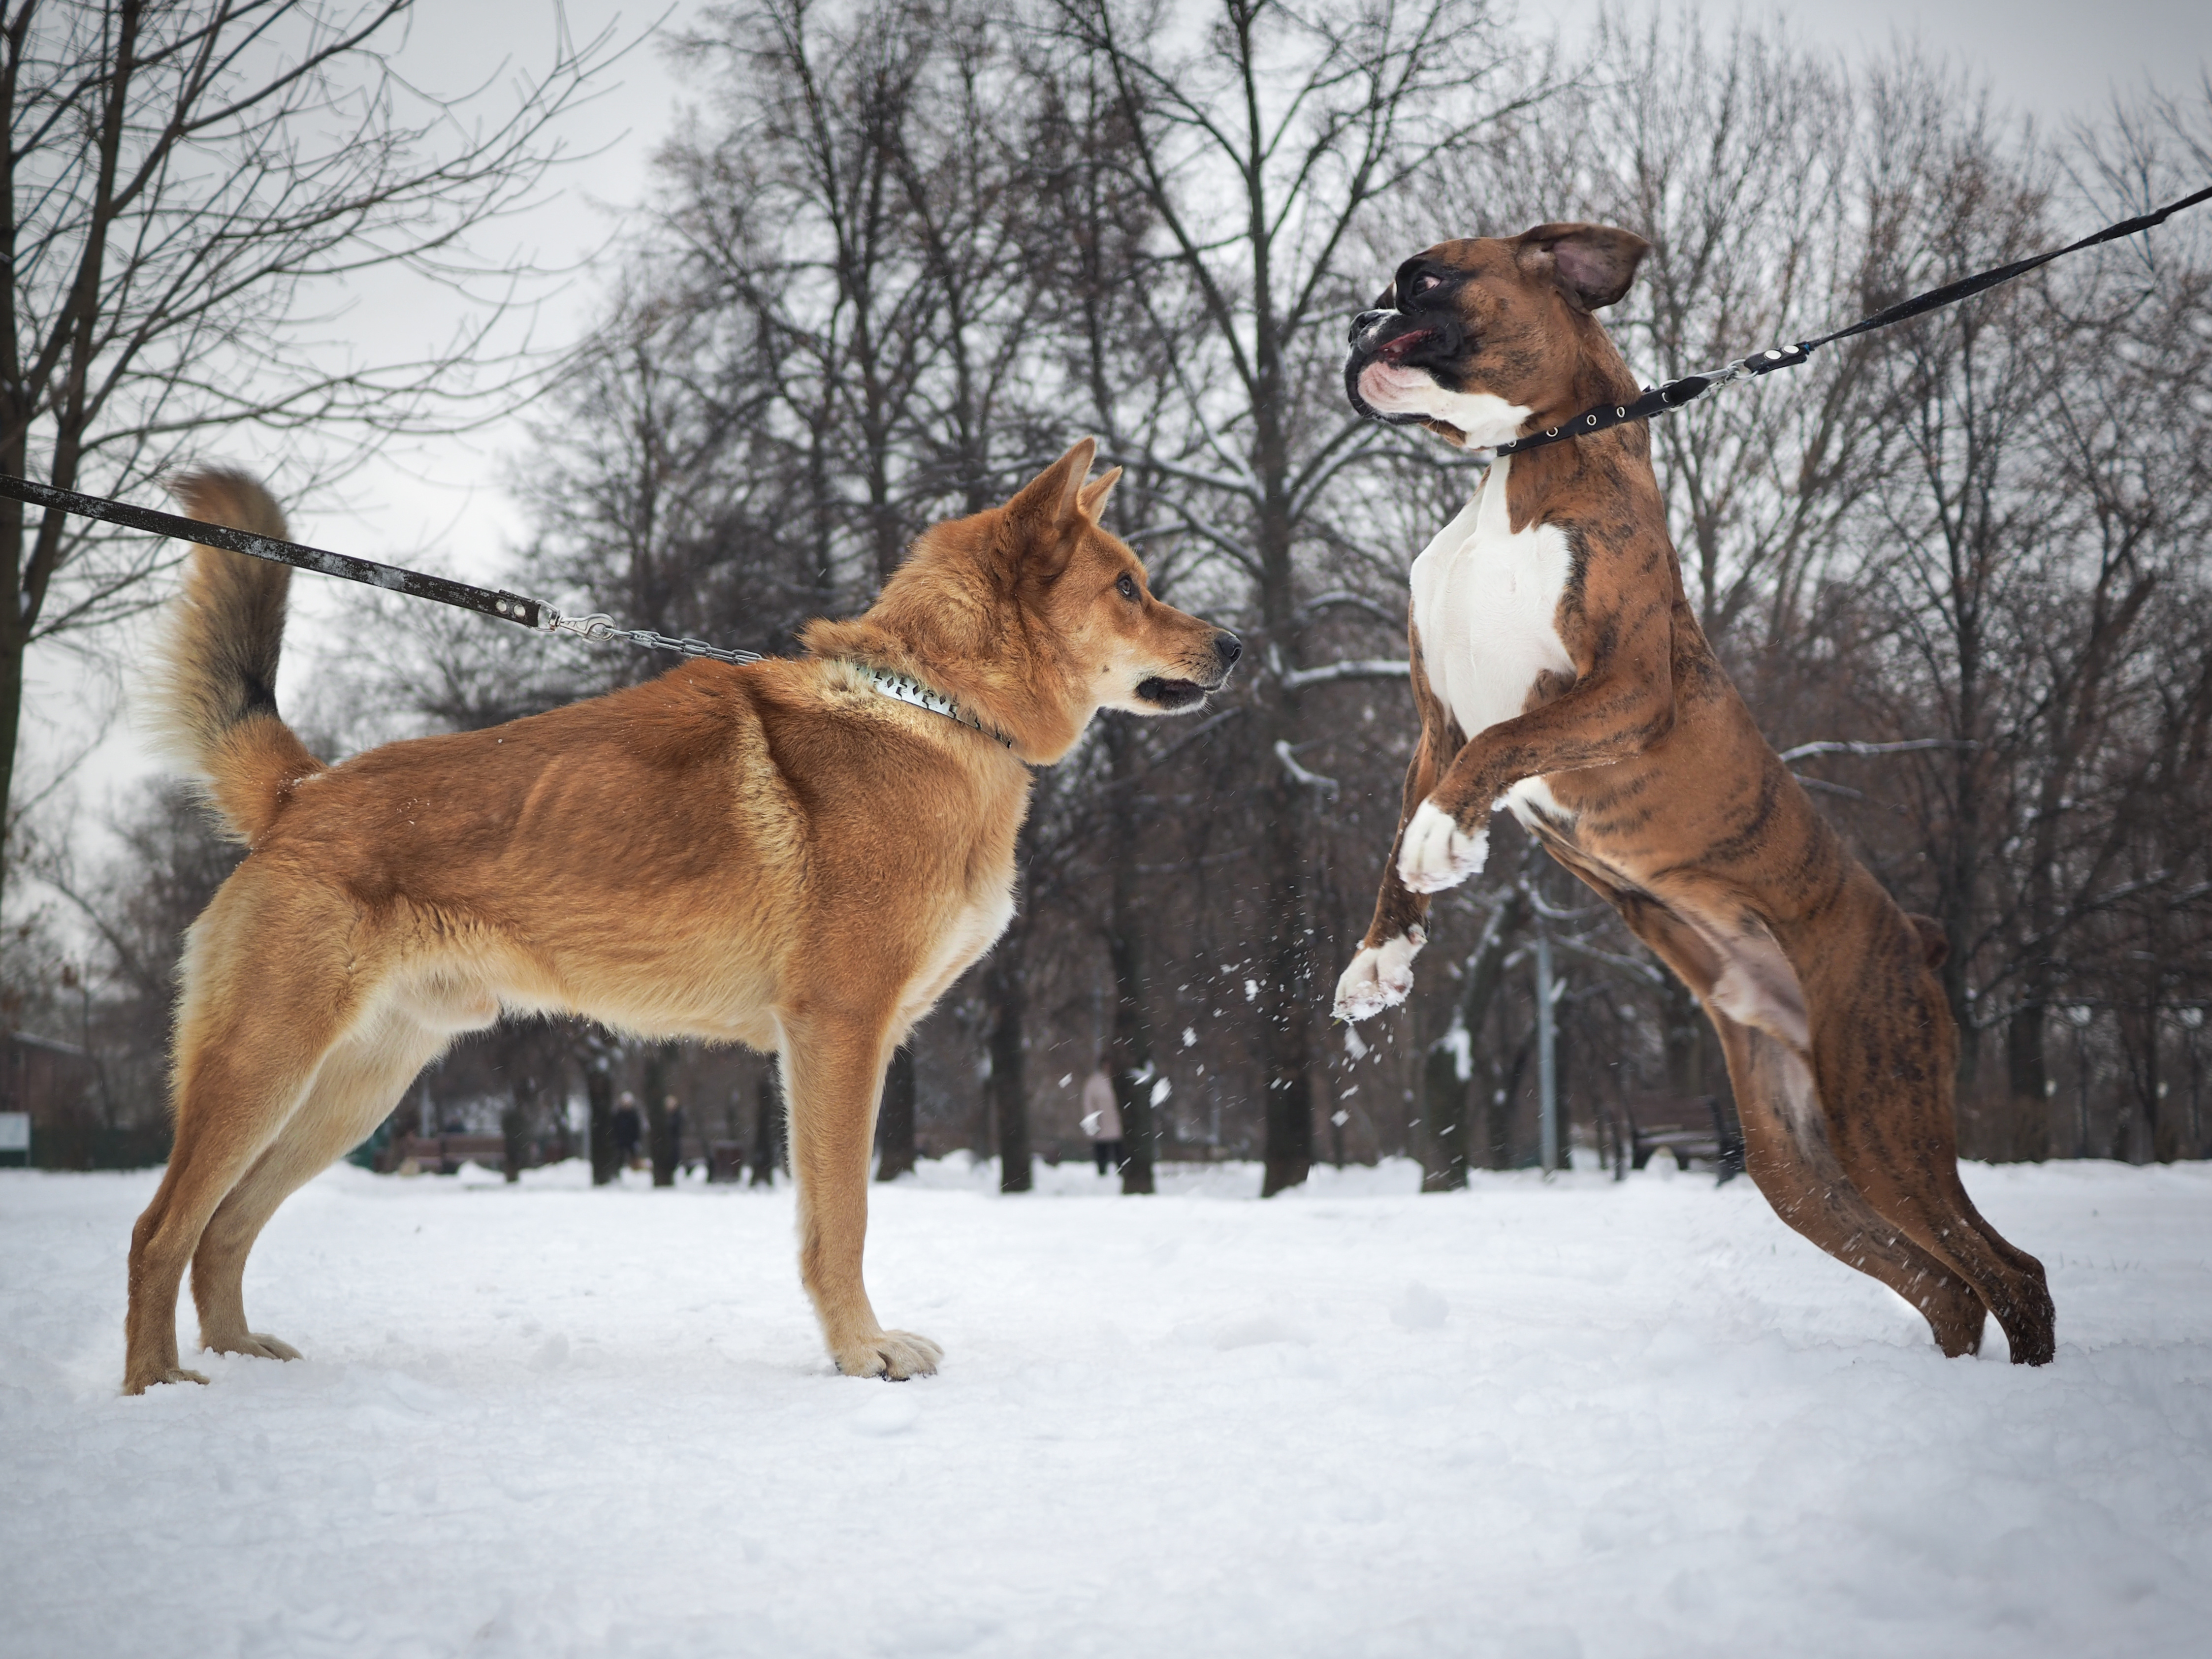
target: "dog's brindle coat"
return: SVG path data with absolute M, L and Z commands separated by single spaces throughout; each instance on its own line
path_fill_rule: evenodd
M 1976 1212 L 1958 1176 L 1952 1106 L 1956 1034 L 1931 963 L 1942 961 L 1941 930 L 1902 911 L 1847 851 L 1758 732 L 1687 604 L 1642 422 L 1495 461 L 1471 505 L 1416 562 L 1410 651 L 1422 730 L 1373 921 L 1339 989 L 1339 1012 L 1355 1019 L 1404 998 L 1429 894 L 1480 868 L 1492 806 L 1504 804 L 1697 993 L 1723 1041 L 1754 1179 L 1785 1221 L 1832 1254 L 1886 1283 L 1922 1311 L 1947 1355 L 1977 1350 L 1986 1310 L 2000 1322 L 2014 1361 L 2041 1364 L 2053 1357 L 2053 1310 L 2041 1264 L 2001 1237 Z M 1347 386 L 1361 410 L 1478 448 L 1564 423 L 1580 410 L 1636 397 L 1638 386 L 1592 313 L 1625 294 L 1646 246 L 1630 233 L 1588 225 L 1545 225 L 1516 238 L 1447 241 L 1409 260 L 1354 332 Z
M 937 1345 L 878 1324 L 861 1279 L 870 1153 L 884 1063 L 914 1023 L 1000 933 L 1013 910 L 1014 848 L 1036 764 L 1064 756 L 1102 706 L 1151 713 L 1197 707 L 1237 655 L 1235 639 L 1152 598 L 1136 557 L 1098 523 L 1117 471 L 1085 484 L 1094 447 L 1086 440 L 1002 507 L 928 531 L 864 617 L 809 627 L 806 655 L 740 666 L 696 659 L 642 685 L 490 729 L 393 744 L 325 768 L 276 716 L 273 687 L 289 570 L 204 546 L 196 550 L 168 635 L 156 714 L 230 830 L 252 849 L 188 933 L 173 1087 L 176 1135 L 166 1176 L 131 1235 L 125 1389 L 201 1376 L 179 1367 L 174 1308 L 187 1261 L 205 1348 L 293 1358 L 289 1346 L 247 1328 L 240 1286 L 247 1251 L 283 1200 L 375 1127 L 417 1071 L 458 1033 L 489 1025 L 503 1011 L 574 1012 L 647 1036 L 741 1042 L 781 1054 L 798 1187 L 801 1276 L 841 1370 L 902 1378 L 935 1369 Z M 211 472 L 179 481 L 191 515 L 281 538 L 282 514 L 251 479 Z M 954 697 L 1014 744 L 874 691 L 854 663 L 907 673 Z

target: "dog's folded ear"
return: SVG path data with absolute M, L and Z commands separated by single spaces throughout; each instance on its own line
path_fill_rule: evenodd
M 1577 223 L 1553 223 L 1533 228 L 1518 238 L 1522 261 L 1528 268 L 1547 270 L 1572 303 L 1587 313 L 1613 304 L 1626 293 L 1650 245 L 1633 233 L 1607 227 Z

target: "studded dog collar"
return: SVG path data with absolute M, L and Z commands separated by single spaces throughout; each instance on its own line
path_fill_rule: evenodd
M 880 694 L 936 714 L 993 738 L 1012 752 L 1015 748 L 1013 739 L 963 708 L 955 699 L 908 675 L 865 663 L 852 662 L 848 665 Z

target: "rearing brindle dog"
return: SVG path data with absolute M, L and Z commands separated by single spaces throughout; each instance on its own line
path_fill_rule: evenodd
M 1641 422 L 1495 461 L 1471 501 L 1412 567 L 1411 658 L 1422 731 L 1373 922 L 1338 988 L 1337 1012 L 1356 1020 L 1404 999 L 1429 897 L 1481 868 L 1492 808 L 1504 805 L 1696 993 L 1721 1036 L 1744 1130 L 1749 1171 L 1784 1220 L 1832 1255 L 1887 1284 L 1923 1313 L 1945 1354 L 1977 1351 L 1988 1310 L 2004 1328 L 2014 1361 L 2041 1364 L 2053 1358 L 2053 1309 L 2040 1263 L 2008 1243 L 1977 1213 L 1957 1175 L 1953 1104 L 1956 1032 L 1934 969 L 1944 949 L 1940 928 L 1904 913 L 1844 846 L 1770 747 L 1712 653 L 1686 597 Z M 1564 423 L 1586 408 L 1633 400 L 1640 388 L 1593 314 L 1626 292 L 1647 245 L 1627 231 L 1552 223 L 1513 238 L 1450 240 L 1411 258 L 1354 329 L 1346 381 L 1356 409 L 1477 449 Z

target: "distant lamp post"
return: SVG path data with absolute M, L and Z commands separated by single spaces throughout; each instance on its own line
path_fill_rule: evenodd
M 1540 920 L 1535 937 L 1536 1012 L 1540 1100 L 1540 1162 L 1547 1180 L 1560 1169 L 1560 1128 L 1556 1058 L 1555 1006 L 1563 987 L 1554 978 L 1548 933 Z
M 2085 1158 L 2088 1156 L 2088 1070 L 2086 1043 L 2087 1030 L 2094 1017 L 2094 1010 L 2087 1005 L 2075 1004 L 2066 1006 L 2063 1012 L 2075 1033 L 2077 1094 L 2075 1158 Z
M 2188 1063 L 2189 1087 L 2188 1121 L 2191 1149 L 2195 1155 L 2203 1156 L 2206 1151 L 2201 1111 L 2201 1074 L 2197 1034 L 2204 1024 L 2205 1012 L 2202 1006 L 2190 1006 L 2177 1009 L 2177 1018 L 2187 1034 L 2185 1042 Z

